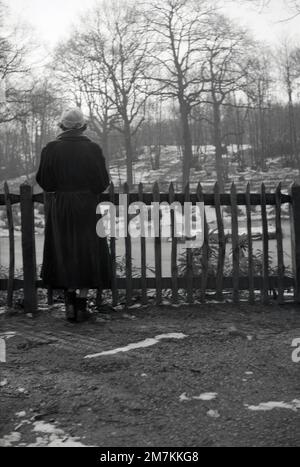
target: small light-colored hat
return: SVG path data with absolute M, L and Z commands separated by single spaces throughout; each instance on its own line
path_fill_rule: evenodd
M 84 116 L 80 108 L 69 108 L 64 111 L 61 117 L 61 119 L 60 124 L 64 126 L 65 128 L 70 129 L 81 129 L 86 123 Z

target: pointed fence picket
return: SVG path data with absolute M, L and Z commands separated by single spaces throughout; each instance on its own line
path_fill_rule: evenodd
M 281 214 L 281 184 L 279 184 L 276 190 L 275 197 L 276 195 L 276 236 L 277 246 L 278 282 L 278 300 L 279 304 L 284 304 L 284 270 L 285 272 L 284 264 L 283 241 L 283 236 Z
M 15 252 L 14 231 L 14 227 L 12 206 L 10 196 L 9 188 L 7 183 L 5 181 L 4 188 L 4 199 L 6 207 L 7 219 L 8 223 L 9 241 L 9 271 L 7 289 L 7 306 L 12 308 L 13 304 L 14 280 L 15 278 Z
M 178 248 L 178 241 L 175 230 L 176 229 L 175 224 L 175 217 L 176 213 L 175 213 L 174 209 L 171 209 L 171 244 L 172 242 L 171 249 L 171 280 L 172 296 L 172 300 L 173 304 L 178 304 L 178 266 L 177 262 Z M 174 186 L 172 182 L 169 188 L 169 203 L 171 207 L 175 201 L 175 195 Z
M 110 247 L 111 259 L 112 281 L 111 279 L 112 285 L 112 304 L 113 306 L 117 306 L 118 302 L 118 298 L 117 277 L 117 267 L 116 246 L 116 238 L 115 236 L 116 232 L 112 231 L 112 235 L 110 237 Z M 113 184 L 111 184 L 110 187 L 109 191 L 110 197 L 110 201 L 114 206 L 115 194 L 115 189 Z
M 251 196 L 250 185 L 248 182 L 246 190 L 246 207 L 247 229 L 247 235 L 248 257 L 248 268 L 249 290 L 249 300 L 250 304 L 253 304 L 255 300 L 254 277 L 254 270 L 253 251 L 252 230 L 251 207 Z
M 193 280 L 194 276 L 193 271 L 193 254 L 192 249 L 188 247 L 186 250 L 186 282 L 187 302 L 190 304 L 194 303 L 193 286 Z M 192 212 L 190 211 L 190 207 L 185 206 L 184 210 L 189 209 L 189 212 L 186 212 L 187 216 L 185 219 L 185 231 L 189 236 L 189 230 L 191 230 L 192 225 L 189 225 L 189 222 L 192 216 Z M 185 203 L 190 203 L 191 198 L 190 195 L 190 189 L 189 185 L 187 185 L 184 193 L 185 197 Z
M 216 298 L 219 302 L 223 300 L 223 287 L 224 269 L 226 254 L 226 241 L 222 211 L 222 208 L 220 198 L 220 192 L 219 185 L 217 182 L 214 188 L 215 200 L 216 218 L 217 222 L 218 238 L 219 247 L 218 258 L 218 263 L 216 277 L 217 284 L 216 291 Z
M 161 221 L 159 213 L 154 215 L 154 226 L 155 236 L 154 240 L 155 244 L 155 267 L 156 289 L 156 304 L 159 305 L 162 303 L 162 254 L 161 229 Z M 158 183 L 155 183 L 153 190 L 153 202 L 160 204 L 161 200 L 160 199 L 160 192 Z
M 240 254 L 239 241 L 238 222 L 238 218 L 237 197 L 236 188 L 235 184 L 232 184 L 231 191 L 231 226 L 232 248 L 232 254 L 233 276 L 233 302 L 238 304 L 239 300 L 239 287 L 240 265 Z
M 140 213 L 141 217 L 141 237 L 140 241 L 141 253 L 141 273 L 142 295 L 142 304 L 146 306 L 148 302 L 147 291 L 147 261 L 146 238 L 147 233 L 146 229 L 146 225 L 145 212 L 142 208 Z M 143 184 L 139 184 L 139 202 L 144 204 Z
M 262 227 L 262 232 L 263 240 L 262 239 L 263 248 L 262 274 L 263 278 L 262 285 L 262 304 L 268 304 L 269 298 L 269 237 L 268 228 L 266 196 L 265 186 L 266 185 L 262 184 L 261 189 L 261 205 Z

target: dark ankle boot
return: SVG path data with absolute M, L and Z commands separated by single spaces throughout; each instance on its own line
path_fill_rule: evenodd
M 85 298 L 77 298 L 76 301 L 76 320 L 79 324 L 80 323 L 87 321 L 90 317 L 90 315 L 87 308 L 87 299 Z
M 66 315 L 66 319 L 70 322 L 76 322 L 76 292 L 65 291 L 65 303 Z

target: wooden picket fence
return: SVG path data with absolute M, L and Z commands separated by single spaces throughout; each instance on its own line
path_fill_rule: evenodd
M 171 210 L 171 228 L 172 232 L 170 261 L 171 267 L 171 277 L 162 277 L 162 237 L 155 238 L 155 277 L 147 277 L 147 238 L 140 236 L 141 260 L 139 277 L 134 276 L 132 262 L 132 241 L 129 236 L 125 239 L 126 267 L 125 277 L 117 277 L 116 238 L 110 238 L 113 274 L 112 287 L 112 300 L 114 307 L 119 303 L 119 291 L 126 290 L 126 302 L 129 307 L 132 303 L 134 292 L 140 291 L 142 303 L 146 305 L 149 299 L 149 290 L 154 290 L 158 306 L 163 302 L 163 294 L 165 290 L 171 291 L 171 299 L 174 304 L 178 303 L 180 291 L 185 291 L 188 303 L 193 304 L 196 296 L 203 304 L 213 292 L 215 300 L 222 301 L 225 293 L 230 292 L 233 302 L 238 303 L 247 290 L 247 299 L 252 304 L 258 299 L 266 305 L 270 299 L 270 290 L 276 290 L 278 304 L 283 304 L 286 300 L 285 291 L 293 289 L 294 293 L 294 300 L 300 303 L 300 186 L 292 185 L 289 195 L 282 193 L 280 183 L 274 193 L 267 192 L 263 183 L 260 193 L 251 193 L 249 183 L 244 193 L 238 193 L 233 183 L 230 193 L 221 193 L 217 183 L 212 193 L 204 193 L 200 183 L 194 192 L 187 186 L 183 193 L 176 193 L 172 183 L 167 193 L 162 193 L 156 182 L 151 193 L 145 192 L 141 183 L 137 192 L 130 192 L 128 185 L 124 185 L 122 192 L 128 195 L 128 204 L 142 202 L 149 206 L 154 202 L 180 203 L 191 202 L 195 204 L 202 201 L 207 206 L 215 207 L 218 235 L 218 252 L 217 271 L 213 275 L 209 273 L 209 257 L 210 245 L 209 226 L 206 218 L 204 225 L 204 244 L 202 248 L 202 275 L 195 276 L 193 272 L 193 250 L 187 249 L 186 257 L 186 272 L 183 278 L 178 272 L 178 240 L 175 236 L 175 214 Z M 20 194 L 11 194 L 6 182 L 4 189 L 4 194 L 0 194 L 0 206 L 6 206 L 8 224 L 10 253 L 8 278 L 0 280 L 0 290 L 7 290 L 7 303 L 10 308 L 13 304 L 14 290 L 24 289 L 24 306 L 26 312 L 34 313 L 38 310 L 37 289 L 46 287 L 37 277 L 34 216 L 34 203 L 45 204 L 45 215 L 47 214 L 48 198 L 51 194 L 34 194 L 31 185 L 23 184 L 20 188 Z M 252 206 L 261 206 L 262 240 L 263 257 L 262 274 L 258 276 L 254 274 L 252 226 Z M 292 277 L 285 274 L 282 222 L 282 204 L 290 204 L 290 218 L 292 245 L 293 267 Z M 15 204 L 20 204 L 21 219 L 23 266 L 23 280 L 15 278 L 15 235 L 12 209 Z M 248 275 L 240 275 L 239 219 L 238 212 L 239 206 L 246 206 L 247 234 Z M 270 272 L 269 255 L 269 239 L 267 209 L 269 205 L 274 207 L 276 212 L 277 270 L 276 276 Z M 228 276 L 224 274 L 226 251 L 226 240 L 222 210 L 224 206 L 231 206 L 232 274 Z M 109 202 L 119 206 L 119 190 L 112 184 L 108 192 L 100 196 L 99 202 Z M 48 289 L 48 302 L 52 303 L 52 291 Z

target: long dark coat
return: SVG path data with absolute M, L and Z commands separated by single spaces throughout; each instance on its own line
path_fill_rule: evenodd
M 110 288 L 111 266 L 109 251 L 106 239 L 98 238 L 96 231 L 96 225 L 99 218 L 96 213 L 98 197 L 109 185 L 109 179 L 101 148 L 78 131 L 64 132 L 57 140 L 49 143 L 42 151 L 40 167 L 36 179 L 39 185 L 47 192 L 54 193 L 50 197 L 50 204 L 46 222 L 44 256 L 41 276 L 45 284 L 54 288 Z

